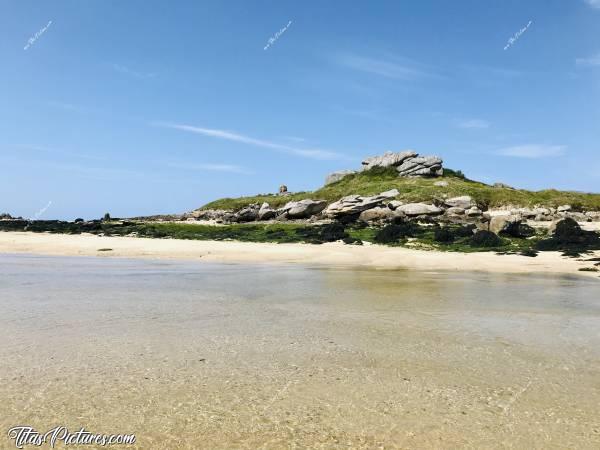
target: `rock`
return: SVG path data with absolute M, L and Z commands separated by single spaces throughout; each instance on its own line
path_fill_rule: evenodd
M 406 159 L 403 163 L 396 168 L 400 176 L 440 176 L 443 174 L 442 163 L 443 163 L 442 159 L 436 156 L 428 156 L 424 157 L 415 157 Z
M 474 217 L 481 216 L 483 213 L 480 209 L 475 206 L 474 206 L 467 210 L 465 214 L 469 217 Z
M 393 190 L 384 192 L 378 195 L 367 197 L 356 195 L 347 196 L 329 205 L 323 213 L 328 217 L 335 218 L 345 216 L 357 215 L 364 211 L 381 205 L 383 201 L 387 200 L 399 195 L 398 190 L 394 189 Z
M 579 222 L 584 222 L 591 221 L 591 219 L 583 213 L 579 212 L 571 212 L 569 211 L 564 214 L 565 216 L 573 219 Z
M 279 214 L 291 219 L 301 219 L 308 218 L 319 213 L 325 209 L 327 202 L 323 200 L 304 199 L 304 200 L 288 202 L 285 206 L 278 211 Z
M 210 220 L 218 222 L 227 222 L 233 219 L 234 215 L 232 211 L 226 210 L 195 210 L 188 214 L 197 220 L 204 220 L 208 221 Z
M 399 207 L 405 204 L 404 203 L 404 202 L 396 200 L 392 200 L 392 201 L 387 203 L 387 207 L 392 210 L 396 210 Z
M 376 207 L 364 211 L 359 214 L 359 219 L 365 222 L 384 221 L 390 221 L 398 217 L 404 217 L 403 213 L 399 211 L 395 211 L 387 207 Z
M 456 207 L 449 207 L 445 212 L 446 215 L 451 216 L 461 216 L 465 215 L 466 212 L 464 208 Z
M 545 215 L 543 216 L 551 215 L 552 213 L 552 212 L 549 208 L 545 208 L 537 207 L 539 208 L 534 208 L 533 211 L 534 215 Z
M 594 211 L 589 211 L 584 214 L 592 221 L 600 221 L 600 212 Z
M 349 175 L 351 175 L 357 173 L 356 171 L 352 170 L 340 170 L 342 171 L 338 171 L 328 174 L 325 180 L 325 185 L 328 185 L 336 182 L 339 181 L 345 177 Z
M 557 208 L 557 212 L 559 213 L 564 212 L 571 211 L 572 208 L 571 205 L 562 205 Z
M 456 197 L 444 200 L 445 205 L 449 207 L 456 207 L 461 208 L 466 210 L 471 208 L 471 207 L 475 206 L 475 202 L 473 201 L 472 197 L 468 196 L 459 196 L 461 197 Z
M 521 223 L 521 221 L 516 221 L 512 222 L 508 222 L 504 228 L 500 233 L 500 235 L 513 237 L 518 238 L 527 238 L 535 235 L 535 230 L 530 226 L 526 224 Z
M 536 211 L 528 208 L 520 208 L 514 212 L 517 214 L 520 214 L 522 217 L 530 219 L 531 218 L 535 218 L 538 214 Z
M 392 152 L 385 152 L 383 155 L 366 158 L 362 163 L 364 170 L 368 170 L 374 167 L 386 167 L 397 166 L 403 163 L 406 159 L 411 158 L 418 156 L 416 152 L 410 150 L 396 153 Z
M 400 176 L 440 176 L 443 174 L 442 159 L 436 156 L 420 156 L 411 150 L 400 152 L 386 152 L 382 155 L 367 158 L 362 161 L 363 170 L 368 170 L 377 167 L 396 167 Z
M 513 223 L 521 223 L 521 217 L 516 215 L 498 215 L 496 216 L 492 216 L 489 223 L 489 231 L 494 232 L 492 233 L 498 234 L 507 229 Z
M 277 211 L 272 208 L 271 208 L 269 204 L 265 202 L 261 206 L 258 212 L 258 217 L 257 215 L 258 220 L 269 220 L 275 218 L 277 214 Z
M 235 213 L 233 221 L 238 222 L 248 222 L 253 221 L 258 219 L 258 214 L 261 207 L 257 204 L 251 204 Z
M 490 231 L 478 230 L 471 238 L 469 244 L 474 247 L 495 247 L 501 245 L 502 242 L 498 235 Z
M 441 187 L 446 187 L 450 184 L 446 181 L 438 181 L 434 183 L 434 186 Z
M 443 214 L 444 210 L 435 206 L 421 203 L 411 203 L 400 206 L 396 209 L 402 212 L 408 216 L 432 215 L 436 215 Z
M 508 189 L 514 190 L 514 188 L 506 184 L 499 182 L 497 182 L 493 184 L 494 189 L 495 188 L 499 188 Z

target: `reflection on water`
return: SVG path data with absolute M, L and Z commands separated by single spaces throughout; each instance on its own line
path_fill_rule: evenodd
M 600 444 L 600 284 L 593 279 L 377 270 L 319 269 L 290 265 L 286 267 L 4 255 L 0 257 L 0 399 L 0 448 L 10 447 L 5 433 L 11 426 L 26 424 L 43 431 L 59 425 L 108 433 L 136 433 L 139 448 L 288 448 L 294 443 L 298 448 L 597 448 Z

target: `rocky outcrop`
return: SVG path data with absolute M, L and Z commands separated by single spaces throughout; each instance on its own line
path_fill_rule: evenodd
M 357 215 L 364 211 L 381 205 L 385 201 L 399 195 L 398 190 L 394 189 L 374 196 L 367 197 L 358 195 L 352 195 L 344 197 L 338 201 L 331 204 L 324 210 L 324 215 L 331 218 L 337 218 L 347 216 Z
M 190 217 L 196 220 L 205 221 L 214 221 L 218 223 L 229 222 L 234 216 L 234 212 L 227 210 L 214 210 L 197 210 L 193 211 L 186 216 Z
M 500 182 L 495 182 L 493 185 L 494 188 L 503 189 L 509 189 L 514 190 L 514 188 L 504 183 Z
M 387 152 L 382 155 L 367 158 L 362 161 L 363 169 L 368 170 L 375 167 L 395 167 L 398 172 L 399 176 L 440 176 L 443 174 L 442 159 L 436 156 L 420 156 L 415 152 L 410 150 L 401 152 Z
M 442 166 L 443 162 L 442 159 L 436 156 L 427 156 L 423 157 L 419 157 L 409 158 L 396 168 L 400 176 L 410 177 L 415 176 L 439 176 L 443 175 L 443 170 Z
M 298 201 L 293 201 L 289 202 L 282 208 L 278 212 L 279 217 L 290 219 L 303 219 L 308 218 L 321 212 L 325 209 L 327 202 L 323 200 L 317 200 L 306 199 Z
M 345 177 L 357 173 L 356 171 L 352 170 L 341 170 L 328 174 L 326 177 L 325 181 L 325 185 L 328 185 L 336 182 L 339 181 Z
M 398 166 L 408 159 L 418 156 L 416 152 L 408 150 L 410 151 L 405 151 L 396 153 L 392 152 L 386 152 L 382 155 L 377 156 L 369 157 L 362 161 L 363 169 L 368 170 L 374 167 L 387 167 Z

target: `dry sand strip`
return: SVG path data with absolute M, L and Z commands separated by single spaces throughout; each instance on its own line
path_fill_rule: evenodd
M 205 241 L 124 237 L 108 237 L 85 234 L 75 235 L 23 232 L 0 232 L 0 253 L 23 253 L 62 256 L 91 256 L 162 259 L 188 259 L 214 262 L 251 263 L 300 263 L 308 265 L 325 265 L 337 267 L 364 267 L 394 269 L 436 270 L 453 271 L 477 271 L 503 273 L 547 273 L 581 275 L 600 279 L 599 273 L 578 271 L 581 267 L 592 267 L 592 263 L 564 257 L 558 252 L 541 252 L 535 258 L 516 255 L 498 255 L 492 252 L 465 253 L 430 251 L 375 245 L 354 246 L 341 243 L 330 243 L 319 245 L 301 244 L 250 243 L 230 241 Z

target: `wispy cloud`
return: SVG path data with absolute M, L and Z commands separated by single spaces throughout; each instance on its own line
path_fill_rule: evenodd
M 272 142 L 270 141 L 257 139 L 239 134 L 226 130 L 204 128 L 182 124 L 176 124 L 157 122 L 152 125 L 165 127 L 193 133 L 211 137 L 245 144 L 274 150 L 309 158 L 321 160 L 348 159 L 346 156 L 336 152 L 320 149 L 302 149 Z
M 284 136 L 285 139 L 295 142 L 304 142 L 307 140 L 305 139 L 300 137 L 292 136 Z
M 388 78 L 404 80 L 413 80 L 421 78 L 439 78 L 439 75 L 437 75 L 420 64 L 405 58 L 389 55 L 384 58 L 377 58 L 350 53 L 346 53 L 335 56 L 335 59 L 338 64 L 356 70 L 377 75 Z
M 584 58 L 577 58 L 576 61 L 576 65 L 579 66 L 589 67 L 594 66 L 600 66 L 600 53 L 590 57 Z M 599 2 L 600 4 L 600 0 L 598 0 Z
M 490 123 L 484 120 L 478 119 L 471 119 L 467 120 L 464 120 L 457 123 L 458 128 L 473 129 L 485 129 L 490 127 Z
M 565 154 L 566 146 L 554 146 L 538 144 L 530 144 L 528 145 L 523 145 L 504 148 L 497 151 L 497 154 L 505 156 L 534 159 L 560 156 Z
M 593 8 L 600 9 L 600 0 L 585 0 L 586 3 Z
M 141 79 L 145 79 L 154 78 L 156 75 L 156 73 L 142 72 L 137 71 L 129 68 L 125 66 L 117 64 L 112 64 L 112 68 L 117 72 Z
M 168 163 L 167 165 L 170 167 L 179 169 L 192 170 L 213 171 L 220 172 L 227 172 L 241 174 L 252 174 L 252 172 L 240 166 L 227 164 L 222 164 L 206 163 L 198 164 L 176 163 Z

